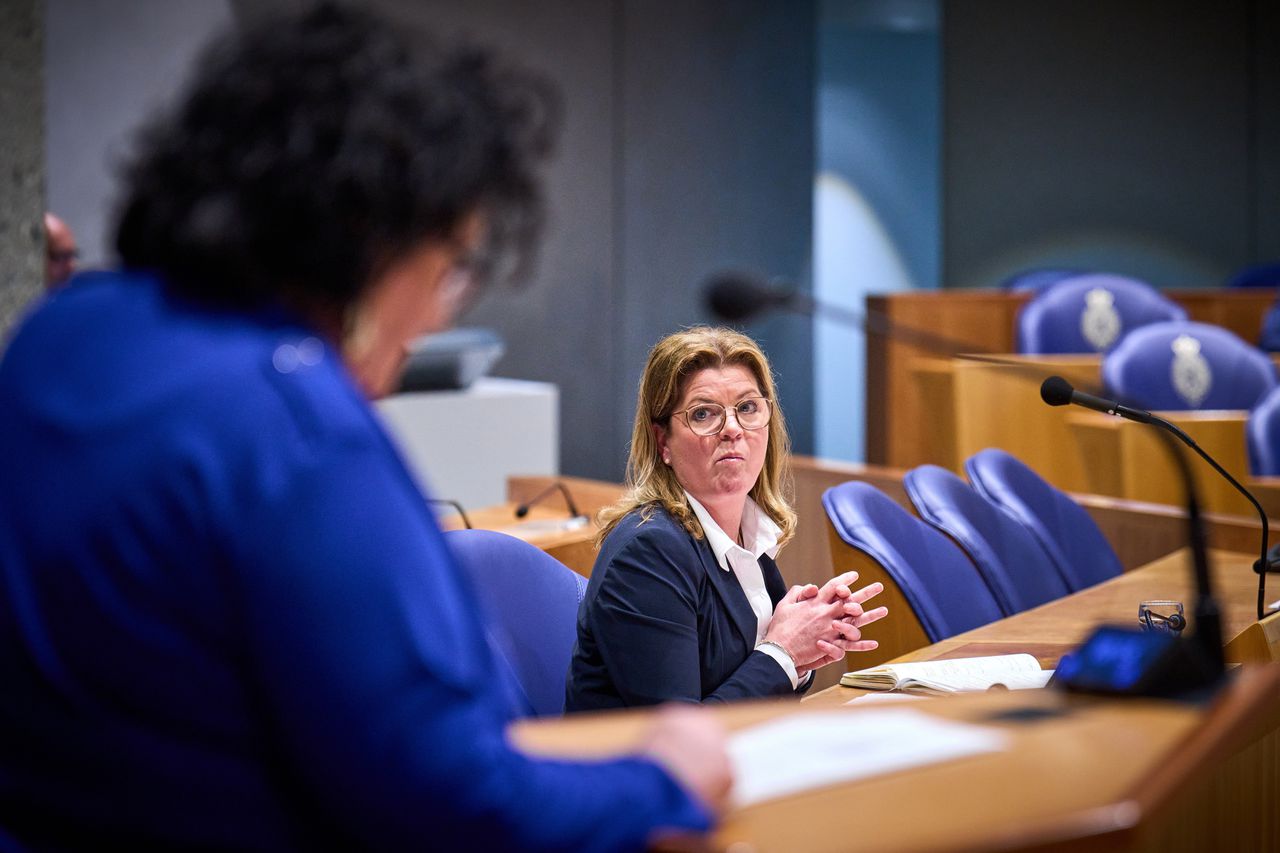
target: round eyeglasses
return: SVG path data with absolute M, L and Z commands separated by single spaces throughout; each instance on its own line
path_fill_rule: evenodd
M 681 415 L 691 431 L 700 436 L 716 435 L 723 429 L 727 421 L 727 408 L 717 403 L 700 403 L 685 410 L 675 413 Z M 771 418 L 771 402 L 765 397 L 752 397 L 740 401 L 732 407 L 736 421 L 741 428 L 747 430 L 756 430 L 767 426 Z

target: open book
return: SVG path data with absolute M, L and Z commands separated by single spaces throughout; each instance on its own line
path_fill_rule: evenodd
M 1054 670 L 1042 670 L 1036 658 L 1027 653 L 994 656 L 889 664 L 844 674 L 840 683 L 845 686 L 878 690 L 894 690 L 931 695 L 986 690 L 998 684 L 1011 689 L 1041 688 L 1045 686 Z

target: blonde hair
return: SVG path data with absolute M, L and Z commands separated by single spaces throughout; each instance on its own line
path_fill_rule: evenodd
M 671 467 L 662 463 L 653 427 L 659 425 L 669 429 L 674 412 L 683 395 L 687 379 L 703 369 L 737 365 L 749 369 L 772 408 L 765 460 L 760 475 L 748 494 L 781 529 L 779 544 L 785 544 L 795 533 L 796 515 L 785 495 L 790 487 L 790 443 L 767 358 L 752 338 L 727 328 L 696 326 L 670 335 L 657 342 L 650 352 L 640 383 L 625 482 L 626 490 L 619 502 L 602 510 L 598 515 L 600 530 L 596 539 L 597 548 L 623 517 L 639 508 L 646 522 L 657 505 L 669 512 L 697 540 L 705 535 Z

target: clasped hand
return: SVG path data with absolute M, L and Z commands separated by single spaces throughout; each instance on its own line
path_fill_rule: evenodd
M 790 654 L 800 675 L 842 659 L 847 652 L 869 651 L 878 647 L 876 640 L 863 640 L 861 632 L 863 627 L 884 617 L 888 612 L 885 606 L 867 610 L 863 604 L 883 590 L 883 585 L 877 582 L 856 590 L 851 589 L 859 574 L 851 571 L 833 578 L 820 588 L 812 584 L 792 587 L 775 608 L 765 640 L 776 643 Z

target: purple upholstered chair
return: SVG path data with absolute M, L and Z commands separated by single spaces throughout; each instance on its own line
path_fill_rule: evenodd
M 1120 574 L 1122 567 L 1112 548 L 1088 513 L 1063 492 L 1048 483 L 1022 462 L 1003 450 L 988 448 L 973 455 L 966 462 L 966 472 L 975 490 L 985 498 L 1006 511 L 1029 530 L 1049 557 L 1067 587 L 1073 591 L 1090 586 Z
M 1146 283 L 1127 277 L 1098 273 L 1064 278 L 1041 292 L 1020 310 L 1017 320 L 1018 352 L 1026 354 L 1094 353 L 1108 350 L 1132 329 L 1155 322 L 1187 319 L 1186 311 Z
M 907 493 L 921 518 L 956 541 L 977 568 L 1006 616 L 1067 595 L 1070 591 L 1045 552 L 1030 531 L 1003 510 L 982 497 L 970 485 L 950 471 L 935 465 L 923 465 L 907 473 L 903 482 Z
M 498 532 L 477 529 L 446 532 L 445 540 L 477 592 L 481 608 L 489 620 L 488 631 L 493 646 L 511 672 L 524 701 L 534 715 L 555 715 L 563 712 L 566 678 L 576 637 L 577 612 L 588 581 L 534 545 Z
M 841 540 L 875 559 L 899 587 L 931 643 L 1002 618 L 1001 610 L 982 578 L 958 547 L 941 534 L 910 514 L 873 486 L 862 482 L 847 482 L 829 489 L 823 494 L 823 506 Z
M 1276 371 L 1270 359 L 1260 350 L 1244 341 L 1228 330 L 1212 325 L 1188 321 L 1151 324 L 1132 331 L 1103 359 L 1102 370 L 1103 381 L 1110 394 L 1128 405 L 1161 410 L 1250 409 L 1277 384 Z

